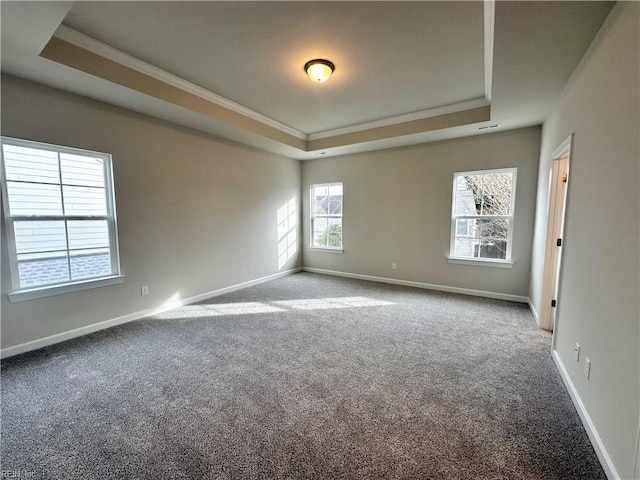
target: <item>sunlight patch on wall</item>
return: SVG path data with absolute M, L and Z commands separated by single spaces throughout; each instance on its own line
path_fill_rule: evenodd
M 297 199 L 294 197 L 277 210 L 277 225 L 278 247 L 278 270 L 282 269 L 289 260 L 297 255 L 297 250 Z

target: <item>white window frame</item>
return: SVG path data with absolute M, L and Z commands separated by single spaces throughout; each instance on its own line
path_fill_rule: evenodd
M 343 253 L 344 241 L 344 225 L 343 221 L 344 211 L 344 186 L 343 182 L 334 182 L 330 183 L 311 184 L 309 189 L 310 199 L 309 209 L 310 211 L 310 230 L 309 247 L 311 250 L 326 251 L 333 253 Z M 341 240 L 341 245 L 338 247 L 314 245 L 314 220 L 317 216 L 329 218 L 335 218 L 339 217 L 341 220 L 342 233 Z M 314 189 L 317 187 L 325 187 L 338 186 L 338 185 L 342 186 L 343 192 L 343 197 L 342 214 L 328 214 L 316 215 L 314 211 L 315 202 Z
M 512 241 L 513 237 L 517 176 L 517 167 L 510 168 L 490 169 L 473 171 L 455 172 L 453 176 L 452 191 L 451 219 L 450 242 L 450 247 L 448 261 L 453 264 L 475 265 L 505 268 L 512 268 L 513 264 L 512 257 Z M 456 203 L 456 187 L 458 178 L 463 176 L 480 175 L 498 174 L 501 173 L 512 173 L 512 184 L 509 215 L 456 215 L 455 211 Z M 507 245 L 506 259 L 499 259 L 458 256 L 454 255 L 455 248 L 456 226 L 456 220 L 461 219 L 483 219 L 481 218 L 504 219 L 508 221 Z
M 115 191 L 113 182 L 112 161 L 111 155 L 105 153 L 20 139 L 2 136 L 0 140 L 0 179 L 3 205 L 7 247 L 9 257 L 12 285 L 12 290 L 8 295 L 8 299 L 12 303 L 46 297 L 121 283 L 125 280 L 120 269 L 116 211 L 115 206 Z M 105 185 L 106 215 L 95 216 L 81 215 L 11 215 L 9 205 L 8 190 L 6 180 L 4 156 L 4 144 L 9 145 L 75 155 L 92 156 L 103 160 Z M 34 287 L 20 288 L 20 282 L 15 237 L 14 223 L 17 221 L 34 220 L 107 220 L 111 266 L 111 274 L 103 276 L 60 282 Z

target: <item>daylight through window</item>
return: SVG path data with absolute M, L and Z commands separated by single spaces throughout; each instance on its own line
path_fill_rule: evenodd
M 451 249 L 450 254 L 452 258 L 483 259 L 497 261 L 511 259 L 511 240 L 512 236 L 516 178 L 517 169 L 490 170 L 471 172 L 462 172 L 454 174 L 451 237 Z
M 311 185 L 311 246 L 321 248 L 342 250 L 342 225 L 343 203 L 343 183 L 331 183 L 333 184 Z
M 110 155 L 2 137 L 2 179 L 4 206 L 14 291 L 79 282 L 119 275 L 114 198 Z

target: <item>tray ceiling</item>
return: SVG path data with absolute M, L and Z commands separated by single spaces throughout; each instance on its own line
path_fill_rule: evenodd
M 483 133 L 479 128 L 497 122 L 505 129 L 542 123 L 546 107 L 564 85 L 610 9 L 611 2 L 457 2 L 10 2 L 2 1 L 2 70 L 10 73 L 295 158 L 315 158 L 319 153 L 340 154 Z M 329 83 L 311 83 L 303 71 L 304 62 L 315 57 L 329 58 L 337 67 Z M 530 71 L 543 75 L 543 89 L 526 76 Z

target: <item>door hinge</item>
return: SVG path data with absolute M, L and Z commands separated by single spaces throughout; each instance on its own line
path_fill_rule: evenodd
M 567 183 L 568 181 L 568 177 L 567 173 L 564 173 L 562 177 L 562 183 Z
M 555 299 L 551 301 L 551 307 L 554 308 L 555 308 L 557 303 Z
M 563 246 L 562 245 L 562 239 L 560 238 L 558 238 L 556 244 L 559 247 Z

